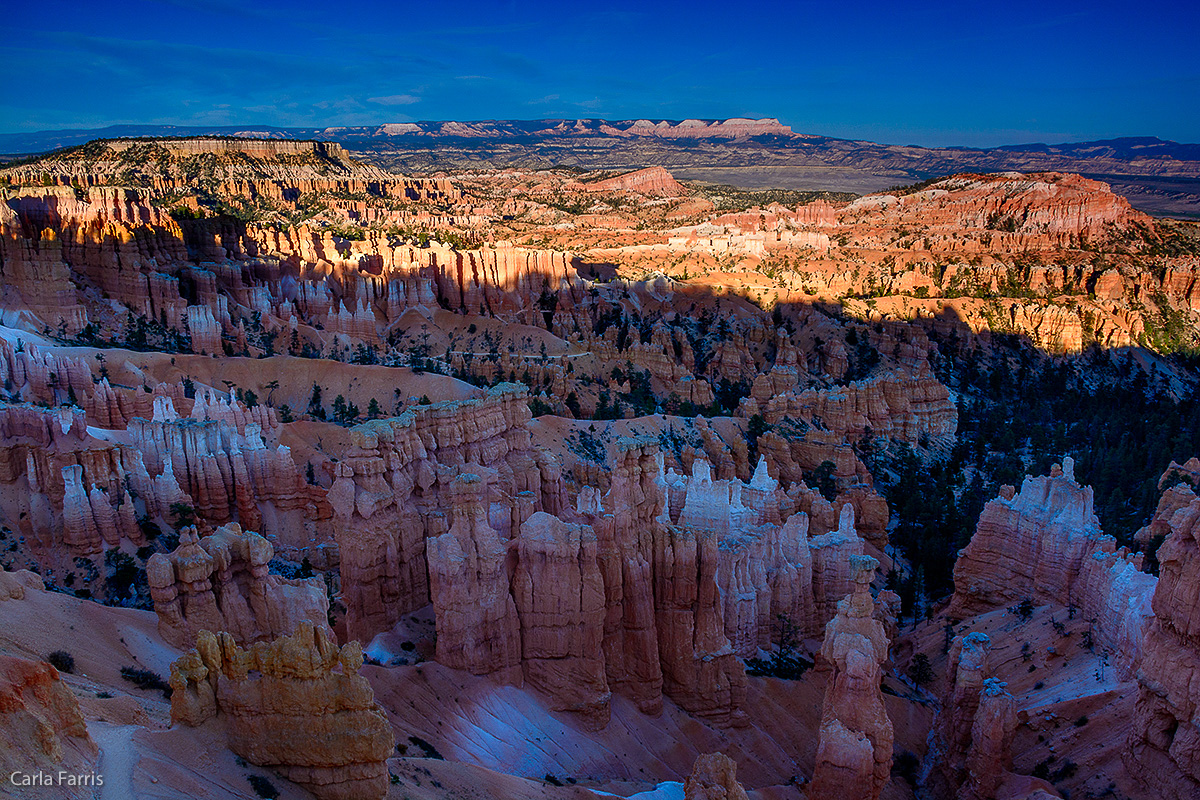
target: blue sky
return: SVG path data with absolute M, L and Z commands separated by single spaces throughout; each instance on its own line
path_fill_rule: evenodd
M 980 146 L 1035 141 L 1063 142 L 1139 134 L 1200 143 L 1200 13 L 1194 3 L 1038 2 L 981 3 L 781 2 L 452 2 L 279 2 L 271 0 L 169 0 L 106 3 L 15 0 L 0 19 L 0 53 L 9 69 L 0 89 L 0 133 L 125 123 L 316 126 L 450 119 L 777 117 L 798 131 L 903 144 Z

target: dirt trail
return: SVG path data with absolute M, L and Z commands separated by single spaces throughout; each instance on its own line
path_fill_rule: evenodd
M 132 742 L 132 736 L 137 727 L 133 725 L 114 725 L 102 722 L 90 722 L 88 726 L 89 733 L 101 750 L 99 771 L 104 780 L 100 794 L 100 800 L 132 800 L 135 796 L 132 777 L 134 767 L 139 759 Z

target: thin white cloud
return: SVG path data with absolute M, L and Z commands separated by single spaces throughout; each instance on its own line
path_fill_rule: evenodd
M 367 102 L 388 106 L 409 105 L 422 101 L 420 97 L 409 94 L 400 94 L 394 95 L 374 97 L 367 98 Z

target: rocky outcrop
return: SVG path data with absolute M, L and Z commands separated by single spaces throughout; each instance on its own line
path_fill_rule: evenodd
M 65 150 L 38 162 L 37 167 L 21 166 L 5 169 L 5 174 L 13 184 L 40 184 L 46 181 L 66 187 L 80 187 L 84 190 L 129 182 L 131 174 L 154 193 L 169 194 L 192 194 L 196 187 L 189 179 L 188 167 L 204 163 L 216 194 L 251 201 L 262 197 L 293 208 L 300 194 L 334 192 L 400 200 L 443 202 L 458 200 L 458 193 L 448 180 L 406 178 L 354 161 L 340 145 L 328 142 L 197 138 L 193 139 L 97 140 L 82 150 Z
M 1150 523 L 1135 534 L 1135 539 L 1141 544 L 1145 545 L 1157 538 L 1161 542 L 1170 532 L 1169 521 L 1176 511 L 1190 504 L 1195 495 L 1195 490 L 1200 488 L 1200 458 L 1193 457 L 1182 465 L 1172 461 L 1159 480 L 1158 487 L 1162 493 L 1154 515 Z
M 973 742 L 972 735 L 984 685 L 989 673 L 987 651 L 990 644 L 989 636 L 975 632 L 955 637 L 947 654 L 948 674 L 945 694 L 941 699 L 941 708 L 936 716 L 926 759 L 922 784 L 937 797 L 952 797 L 966 783 L 968 775 L 967 759 Z
M 788 500 L 768 473 L 763 459 L 749 484 L 734 480 L 714 480 L 708 463 L 698 457 L 692 464 L 692 475 L 686 479 L 671 470 L 667 474 L 669 513 L 677 525 L 694 533 L 716 538 L 720 562 L 717 579 L 720 586 L 724 632 L 736 653 L 743 658 L 755 657 L 759 647 L 768 647 L 781 636 L 781 617 L 801 632 L 814 634 L 818 629 L 812 593 L 812 556 L 809 550 L 807 514 L 797 513 L 780 526 L 781 503 Z
M 77 464 L 61 468 L 64 488 L 62 512 L 62 540 L 72 551 L 82 554 L 100 553 L 102 546 L 114 547 L 124 538 L 138 544 L 144 544 L 144 537 L 137 523 L 133 500 L 126 489 L 118 507 L 112 505 L 107 494 L 93 483 L 86 491 L 83 482 L 84 467 Z
M 649 196 L 677 197 L 687 193 L 666 169 L 656 166 L 623 174 L 615 177 L 583 185 L 583 188 L 590 192 L 623 192 L 627 191 Z
M 580 712 L 591 728 L 600 729 L 609 723 L 609 692 L 602 649 L 606 609 L 603 579 L 599 570 L 597 539 L 590 526 L 566 523 L 541 511 L 523 523 L 515 541 L 518 558 L 511 588 L 521 626 L 521 663 L 526 680 L 550 694 L 559 710 Z
M 25 534 L 43 546 L 64 545 L 72 557 L 91 557 L 126 540 L 139 548 L 146 543 L 140 519 L 161 525 L 174 523 L 172 504 L 190 505 L 199 519 L 218 525 L 235 519 L 245 526 L 277 534 L 288 526 L 287 512 L 306 512 L 314 519 L 324 492 L 307 486 L 286 447 L 267 444 L 278 440 L 280 424 L 273 410 L 261 404 L 250 408 L 230 396 L 201 387 L 191 399 L 180 383 L 155 385 L 153 390 L 113 388 L 106 377 L 94 378 L 87 362 L 35 347 L 0 341 L 0 375 L 16 392 L 50 408 L 21 404 L 0 404 L 0 483 L 19 484 L 29 498 L 27 514 L 20 517 Z M 278 513 L 262 514 L 267 503 Z M 128 435 L 110 433 L 126 428 Z
M 887 659 L 889 643 L 884 624 L 874 617 L 875 605 L 870 593 L 870 585 L 879 564 L 874 558 L 854 555 L 851 560 L 853 591 L 839 603 L 837 616 L 828 624 L 821 652 L 822 661 L 831 667 L 824 703 L 816 764 L 809 794 L 814 798 L 852 797 L 877 800 L 889 777 L 892 759 L 893 727 L 884 707 L 880 686 L 881 666 Z
M 796 389 L 782 392 L 772 387 L 765 375 L 755 380 L 751 395 L 755 402 L 747 407 L 747 412 L 760 413 L 768 423 L 776 424 L 788 418 L 834 432 L 839 438 L 860 439 L 869 432 L 874 435 L 915 444 L 923 437 L 934 440 L 953 436 L 957 428 L 957 410 L 947 388 L 926 370 L 916 374 L 891 373 L 831 389 Z
M 692 772 L 683 785 L 683 800 L 749 800 L 746 792 L 736 780 L 737 763 L 721 752 L 700 755 L 695 761 Z
M 44 582 L 40 576 L 28 570 L 23 569 L 10 572 L 0 568 L 0 601 L 24 599 L 27 591 L 44 589 Z
M 37 318 L 52 329 L 75 335 L 88 324 L 87 312 L 79 301 L 69 268 L 61 256 L 61 244 L 55 231 L 39 231 L 37 235 L 23 229 L 18 214 L 7 204 L 0 204 L 0 307 Z
M 494 473 L 483 502 L 487 524 L 496 524 L 499 540 L 507 540 L 534 511 L 560 512 L 563 504 L 561 476 L 555 460 L 531 448 L 526 387 L 500 383 L 480 399 L 418 406 L 395 418 L 366 423 L 351 429 L 351 447 L 339 465 L 328 498 L 334 512 L 334 527 L 341 557 L 341 583 L 348 636 L 365 641 L 392 626 L 402 614 L 421 608 L 430 602 L 429 572 L 426 565 L 426 540 L 446 534 L 455 512 L 450 490 L 463 470 Z M 493 501 L 507 509 L 503 516 L 488 517 Z
M 1015 699 L 1006 690 L 1006 684 L 994 678 L 987 678 L 981 688 L 970 734 L 970 746 L 966 760 L 967 780 L 958 793 L 958 800 L 991 800 L 997 796 L 997 791 L 1012 766 L 1012 746 L 1018 722 Z
M 865 543 L 855 528 L 855 503 L 871 509 L 873 494 L 846 495 L 838 514 L 821 498 L 822 508 L 816 508 L 816 498 L 783 491 L 767 470 L 767 459 L 762 456 L 749 484 L 735 479 L 713 480 L 711 466 L 699 456 L 692 463 L 692 476 L 685 478 L 670 470 L 666 476 L 668 513 L 677 526 L 695 533 L 716 536 L 720 561 L 718 573 L 725 635 L 740 658 L 755 658 L 759 648 L 779 644 L 785 629 L 804 638 L 819 636 L 836 612 L 837 603 L 853 589 L 850 574 L 851 556 L 864 554 Z M 810 515 L 793 509 L 806 505 L 809 510 L 834 520 L 836 527 L 827 533 L 810 537 Z
M 749 722 L 741 708 L 745 698 L 746 686 L 744 669 L 726 638 L 717 575 L 720 562 L 717 537 L 709 532 L 665 525 L 655 529 L 653 570 L 656 625 L 658 633 L 659 657 L 663 675 L 663 691 L 686 710 L 721 724 L 743 726 Z
M 854 590 L 855 563 L 854 558 L 863 555 L 865 544 L 854 528 L 854 510 L 852 505 L 846 503 L 840 511 L 838 528 L 828 533 L 811 538 L 809 544 L 813 562 L 813 591 L 815 614 L 818 625 L 833 618 L 837 612 L 841 600 Z
M 744 670 L 725 635 L 724 610 L 717 578 L 721 563 L 717 534 L 708 526 L 693 527 L 672 523 L 662 456 L 655 441 L 627 438 L 619 441 L 609 491 L 602 496 L 591 486 L 580 492 L 577 513 L 591 526 L 597 537 L 599 570 L 603 581 L 605 604 L 603 651 L 608 684 L 613 691 L 632 698 L 645 713 L 658 714 L 664 693 L 685 709 L 722 725 L 744 725 L 746 716 L 741 709 L 746 689 Z
M 644 714 L 661 713 L 663 680 L 659 652 L 653 589 L 654 529 L 661 524 L 666 508 L 666 493 L 662 481 L 662 462 L 657 447 L 645 442 L 624 440 L 619 443 L 608 491 L 602 496 L 594 487 L 583 487 L 577 501 L 578 512 L 594 529 L 598 543 L 598 560 L 605 591 L 605 609 L 603 649 L 608 682 L 611 688 L 633 700 Z
M 128 429 L 149 475 L 178 485 L 180 491 L 187 496 L 199 516 L 219 525 L 234 519 L 247 528 L 261 528 L 263 522 L 258 503 L 269 503 L 279 510 L 304 509 L 310 501 L 301 476 L 287 446 L 268 447 L 263 439 L 264 427 L 254 417 L 269 423 L 275 420 L 272 413 L 246 414 L 234 404 L 215 402 L 210 404 L 200 397 L 193 408 L 193 417 L 186 419 L 173 419 L 161 413 L 156 420 L 133 419 Z M 167 512 L 169 503 L 161 507 Z
M 867 196 L 841 209 L 840 221 L 866 226 L 877 226 L 885 220 L 892 225 L 915 224 L 935 235 L 941 232 L 960 237 L 965 233 L 1005 240 L 1015 247 L 1071 246 L 1092 237 L 1102 238 L 1110 234 L 1110 227 L 1125 228 L 1137 223 L 1150 223 L 1147 216 L 1132 209 L 1124 198 L 1112 193 L 1108 185 L 1076 175 L 1053 173 L 1022 175 L 1009 173 L 998 175 L 958 175 L 937 182 L 922 191 L 900 196 L 884 194 Z
M 356 641 L 339 648 L 322 629 L 303 621 L 292 636 L 258 644 L 248 650 L 238 647 L 229 633 L 199 632 L 195 648 L 171 664 L 171 721 L 193 726 L 219 715 L 225 719 L 230 750 L 249 761 L 273 769 L 312 792 L 320 800 L 367 800 L 384 797 L 388 787 L 386 760 L 393 752 L 394 736 L 383 709 L 376 702 L 369 682 L 357 674 L 363 663 L 362 650 Z
M 287 579 L 268 573 L 274 549 L 269 541 L 232 523 L 201 539 L 193 526 L 181 531 L 179 547 L 169 555 L 155 554 L 146 562 L 147 577 L 161 636 L 181 649 L 193 646 L 201 629 L 228 633 L 237 644 L 245 645 L 290 634 L 302 624 L 314 625 L 327 633 L 328 599 L 321 578 Z
M 61 769 L 73 776 L 84 775 L 85 782 L 79 786 L 72 783 L 55 784 L 53 795 L 72 799 L 93 797 L 95 784 L 86 781 L 93 768 L 98 751 L 88 732 L 75 695 L 60 679 L 58 672 L 51 664 L 0 654 L 0 768 L 3 772 L 6 796 L 28 798 L 48 795 L 44 786 L 20 787 L 21 776 L 35 777 L 44 771 L 55 777 Z
M 1072 458 L 1064 458 L 1062 467 L 1055 466 L 1048 477 L 1026 477 L 1019 494 L 1007 487 L 984 507 L 974 535 L 955 565 L 955 592 L 948 614 L 961 617 L 1028 599 L 1035 602 L 1078 606 L 1086 619 L 1093 620 L 1098 639 L 1120 654 L 1119 665 L 1126 674 L 1136 669 L 1142 639 L 1152 618 L 1149 603 L 1157 581 L 1141 570 L 1142 557 L 1116 546 L 1114 538 L 1103 535 L 1094 513 L 1091 487 L 1081 487 L 1074 479 Z
M 502 677 L 519 669 L 522 656 L 520 626 L 515 603 L 510 592 L 506 561 L 507 548 L 500 535 L 489 523 L 487 504 L 489 485 L 480 475 L 463 471 L 450 483 L 447 500 L 453 512 L 449 531 L 426 541 L 431 594 L 437 629 L 436 657 L 438 662 L 479 675 L 497 673 Z
M 0 483 L 19 503 L 16 524 L 28 541 L 39 549 L 34 555 L 43 567 L 70 569 L 71 558 L 89 558 L 124 541 L 140 546 L 146 543 L 137 520 L 141 513 L 135 506 L 133 494 L 149 489 L 150 481 L 138 467 L 137 455 L 126 447 L 90 435 L 83 413 L 76 408 L 64 407 L 45 409 L 23 404 L 13 405 L 0 404 Z
M 1196 602 L 1200 588 L 1200 499 L 1193 497 L 1188 505 L 1175 511 L 1167 523 L 1170 532 L 1158 551 L 1160 577 L 1152 599 L 1154 618 L 1142 645 L 1143 657 L 1137 675 L 1139 691 L 1124 761 L 1126 767 L 1147 789 L 1168 800 L 1182 800 L 1200 795 L 1200 640 L 1200 603 Z

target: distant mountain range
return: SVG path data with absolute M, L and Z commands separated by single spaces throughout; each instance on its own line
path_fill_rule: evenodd
M 804 188 L 862 192 L 958 172 L 1047 171 L 1075 172 L 1108 182 L 1139 208 L 1154 213 L 1200 217 L 1200 145 L 1178 143 L 1151 137 L 1131 137 L 1081 143 L 1012 145 L 992 148 L 941 147 L 881 144 L 797 133 L 777 120 L 592 120 L 514 120 L 409 122 L 357 127 L 285 128 L 266 126 L 184 126 L 122 125 L 96 129 L 0 134 L 0 154 L 24 155 L 77 145 L 96 138 L 224 136 L 289 139 L 313 139 L 337 142 L 365 160 L 396 171 L 416 173 L 495 167 L 620 169 L 662 165 L 679 177 L 750 187 Z

